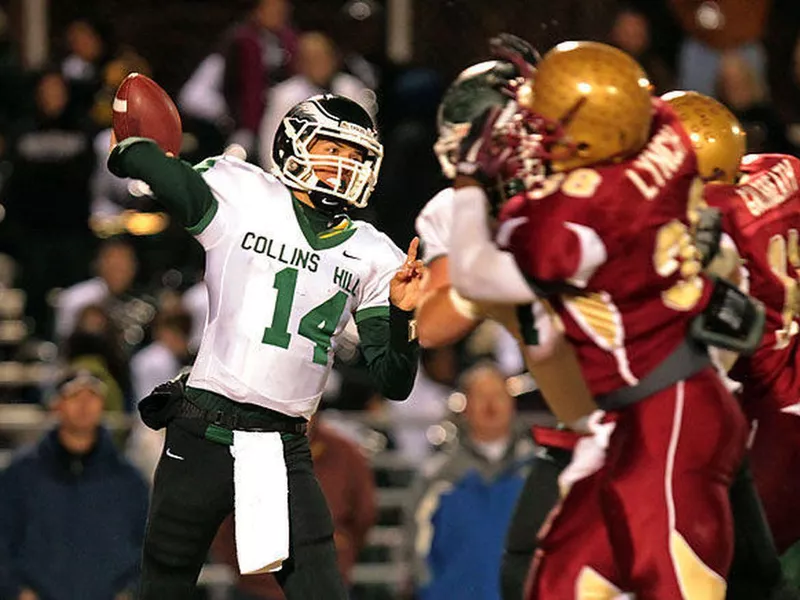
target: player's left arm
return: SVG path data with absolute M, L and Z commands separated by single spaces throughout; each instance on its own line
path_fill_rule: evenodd
M 498 303 L 525 304 L 536 301 L 537 297 L 520 271 L 513 256 L 497 247 L 491 239 L 488 218 L 488 199 L 483 189 L 478 185 L 471 185 L 460 176 L 463 186 L 456 185 L 451 244 L 449 259 L 449 273 L 453 285 L 460 294 L 473 300 Z
M 416 257 L 418 242 L 416 237 L 412 242 L 405 260 L 399 269 L 392 267 L 385 269 L 367 285 L 355 316 L 362 352 L 372 379 L 384 397 L 394 400 L 404 400 L 410 394 L 416 376 L 419 348 L 415 330 L 414 311 L 419 300 L 424 267 Z

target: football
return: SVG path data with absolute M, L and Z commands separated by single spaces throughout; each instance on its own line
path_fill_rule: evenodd
M 130 137 L 146 137 L 154 140 L 161 149 L 177 156 L 180 150 L 182 137 L 182 125 L 177 107 L 169 96 L 155 81 L 144 75 L 137 73 L 132 73 L 125 78 L 118 88 L 113 101 L 113 129 L 118 142 Z

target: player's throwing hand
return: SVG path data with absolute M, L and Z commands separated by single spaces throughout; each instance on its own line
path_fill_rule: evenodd
M 390 300 L 392 304 L 401 309 L 407 311 L 415 309 L 420 296 L 421 284 L 425 269 L 423 262 L 417 259 L 417 253 L 420 239 L 416 236 L 411 242 L 408 249 L 406 260 L 396 273 L 390 284 Z

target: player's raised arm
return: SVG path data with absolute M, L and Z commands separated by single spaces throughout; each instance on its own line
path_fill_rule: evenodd
M 418 362 L 418 345 L 415 328 L 414 311 L 419 300 L 424 269 L 421 261 L 416 258 L 419 241 L 416 237 L 411 244 L 400 269 L 390 268 L 376 281 L 376 285 L 368 291 L 355 316 L 362 349 L 371 376 L 383 396 L 393 400 L 403 400 L 409 395 L 415 380 Z M 388 298 L 389 305 L 384 304 Z
M 115 95 L 113 106 L 113 127 L 108 167 L 115 176 L 137 179 L 146 182 L 157 199 L 172 216 L 184 226 L 190 229 L 201 224 L 211 216 L 216 208 L 216 202 L 211 191 L 200 175 L 189 164 L 174 157 L 179 152 L 182 133 L 180 118 L 174 104 L 168 95 L 156 82 L 140 74 L 131 74 L 120 85 Z
M 461 295 L 477 301 L 519 304 L 527 304 L 535 301 L 537 297 L 522 275 L 512 255 L 498 248 L 491 239 L 487 214 L 489 209 L 486 193 L 477 183 L 469 186 L 469 179 L 461 176 L 456 181 L 456 198 L 454 209 L 450 261 L 450 275 L 453 285 Z
M 175 218 L 185 227 L 191 228 L 199 224 L 207 214 L 215 208 L 216 202 L 210 189 L 200 174 L 193 169 L 191 165 L 177 158 L 167 156 L 152 139 L 129 138 L 114 146 L 108 158 L 108 169 L 117 177 L 127 177 L 144 181 L 151 189 L 157 201 Z

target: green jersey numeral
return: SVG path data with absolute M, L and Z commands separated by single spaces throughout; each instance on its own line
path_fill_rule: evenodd
M 266 327 L 261 342 L 285 349 L 289 346 L 291 335 L 288 331 L 288 323 L 294 298 L 298 273 L 296 269 L 286 268 L 276 273 L 273 286 L 278 292 L 272 320 L 272 326 Z
M 326 365 L 331 344 L 331 338 L 340 319 L 346 304 L 347 295 L 340 290 L 332 297 L 312 309 L 300 319 L 297 334 L 310 340 L 315 344 L 314 348 L 313 361 L 318 364 Z M 288 331 L 288 323 L 293 303 L 298 274 L 297 269 L 287 267 L 276 274 L 273 286 L 278 291 L 271 325 L 264 330 L 262 342 L 286 349 L 289 345 L 292 336 Z

